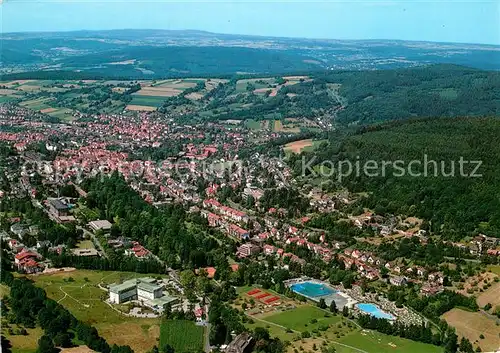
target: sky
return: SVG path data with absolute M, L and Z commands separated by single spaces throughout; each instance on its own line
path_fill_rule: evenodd
M 308 0 L 231 1 L 181 0 L 177 1 L 163 0 L 22 0 L 3 0 L 0 10 L 1 32 L 94 30 L 105 29 L 194 29 L 220 33 L 339 39 L 393 39 L 492 44 L 500 45 L 500 0 L 471 0 L 467 1 L 455 0 L 391 0 L 386 1 L 366 0 L 362 1 L 350 0 L 339 1 L 333 0 L 314 1 Z

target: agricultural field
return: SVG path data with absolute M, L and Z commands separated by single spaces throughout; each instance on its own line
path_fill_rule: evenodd
M 137 273 L 78 270 L 73 271 L 29 276 L 37 285 L 45 290 L 48 297 L 57 301 L 71 312 L 77 318 L 96 327 L 99 333 L 103 337 L 111 344 L 128 345 L 137 352 L 144 352 L 152 348 L 157 343 L 160 333 L 159 319 L 152 319 L 129 317 L 122 314 L 113 307 L 102 301 L 108 296 L 106 291 L 98 287 L 98 284 L 105 285 L 145 275 Z
M 479 346 L 482 351 L 496 351 L 500 346 L 500 331 L 499 327 L 495 321 L 500 321 L 487 316 L 480 312 L 471 312 L 455 308 L 442 315 L 442 318 L 446 320 L 448 324 L 454 327 L 458 336 L 468 338 L 475 348 Z M 484 339 L 480 339 L 480 335 L 484 335 Z
M 284 146 L 284 151 L 286 152 L 295 153 L 299 153 L 303 151 L 311 151 L 319 147 L 322 142 L 327 141 L 325 140 L 317 140 L 308 139 L 304 140 L 294 141 L 289 143 Z
M 141 96 L 133 95 L 132 102 L 131 100 L 130 105 L 146 106 L 157 107 L 161 106 L 164 101 L 164 97 L 158 96 Z
M 158 86 L 159 87 L 145 87 L 133 94 L 134 97 L 141 96 L 152 97 L 156 98 L 156 97 L 160 98 L 161 97 L 172 97 L 177 96 L 182 93 L 182 91 L 178 89 Z
M 131 111 L 155 111 L 157 107 L 139 105 L 127 105 L 126 108 L 126 110 Z
M 479 307 L 483 307 L 487 304 L 490 303 L 493 307 L 494 308 L 498 305 L 500 305 L 500 282 L 492 282 L 490 287 L 483 292 L 478 295 L 477 299 L 477 303 Z
M 160 334 L 160 347 L 163 347 L 168 344 L 173 347 L 176 352 L 198 352 L 203 350 L 204 336 L 204 328 L 201 326 L 197 326 L 193 321 L 175 320 L 168 320 L 161 323 Z

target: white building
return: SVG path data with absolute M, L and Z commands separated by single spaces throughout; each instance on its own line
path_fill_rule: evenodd
M 159 298 L 163 295 L 162 291 L 162 287 L 156 284 L 141 282 L 140 281 L 137 285 L 137 291 L 138 299 L 141 300 L 152 300 L 158 298 Z
M 132 300 L 137 300 L 150 301 L 159 298 L 163 296 L 162 286 L 156 284 L 154 278 L 145 277 L 126 281 L 121 284 L 109 285 L 109 302 L 117 304 Z
M 122 303 L 126 301 L 133 300 L 137 298 L 137 280 L 130 280 L 120 284 L 109 285 L 109 301 L 112 303 L 118 304 Z

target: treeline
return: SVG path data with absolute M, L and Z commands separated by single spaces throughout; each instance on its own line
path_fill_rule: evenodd
M 441 315 L 450 310 L 457 307 L 461 307 L 466 308 L 472 311 L 477 311 L 479 308 L 474 297 L 467 297 L 453 291 L 447 290 L 432 296 L 419 296 L 414 293 L 412 293 L 406 297 L 406 293 L 398 288 L 396 287 L 391 287 L 388 292 L 388 299 L 397 303 L 399 302 L 408 306 L 432 320 L 438 323 Z
M 393 323 L 385 319 L 381 319 L 368 315 L 360 315 L 357 319 L 357 321 L 362 328 L 374 330 L 388 335 L 397 336 L 415 341 L 444 347 L 444 353 L 457 353 L 457 336 L 452 329 L 448 328 L 444 333 L 433 333 L 431 328 L 427 325 L 406 325 L 397 321 Z M 466 351 L 461 351 L 465 353 L 470 353 Z
M 54 267 L 74 267 L 78 269 L 84 269 L 106 271 L 119 271 L 143 273 L 156 273 L 160 274 L 165 273 L 165 267 L 159 262 L 153 259 L 137 259 L 132 256 L 126 256 L 119 254 L 112 259 L 108 259 L 104 257 L 97 257 L 75 256 L 64 251 L 60 256 L 53 252 L 49 252 L 45 255 L 52 263 Z
M 111 346 L 100 336 L 95 328 L 76 319 L 69 311 L 52 299 L 47 298 L 45 291 L 43 289 L 36 287 L 28 280 L 24 278 L 14 278 L 10 272 L 3 272 L 1 281 L 10 287 L 10 296 L 8 299 L 8 307 L 12 312 L 11 316 L 12 322 L 29 328 L 33 328 L 38 324 L 44 331 L 44 335 L 39 339 L 38 353 L 57 353 L 56 346 L 65 348 L 73 346 L 73 340 L 76 339 L 83 342 L 91 349 L 98 352 L 107 353 L 133 353 L 132 349 L 128 346 Z

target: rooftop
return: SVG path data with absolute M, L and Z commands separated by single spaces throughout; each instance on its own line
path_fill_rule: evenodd
M 60 200 L 58 199 L 50 199 L 49 202 L 55 209 L 60 210 L 67 210 L 69 207 Z
M 148 292 L 154 292 L 158 290 L 160 290 L 163 288 L 160 286 L 155 284 L 143 282 L 139 280 L 137 284 L 137 288 Z
M 113 293 L 117 293 L 119 294 L 134 289 L 137 285 L 137 281 L 136 279 L 132 279 L 124 282 L 120 284 L 114 284 L 109 286 L 109 291 Z

